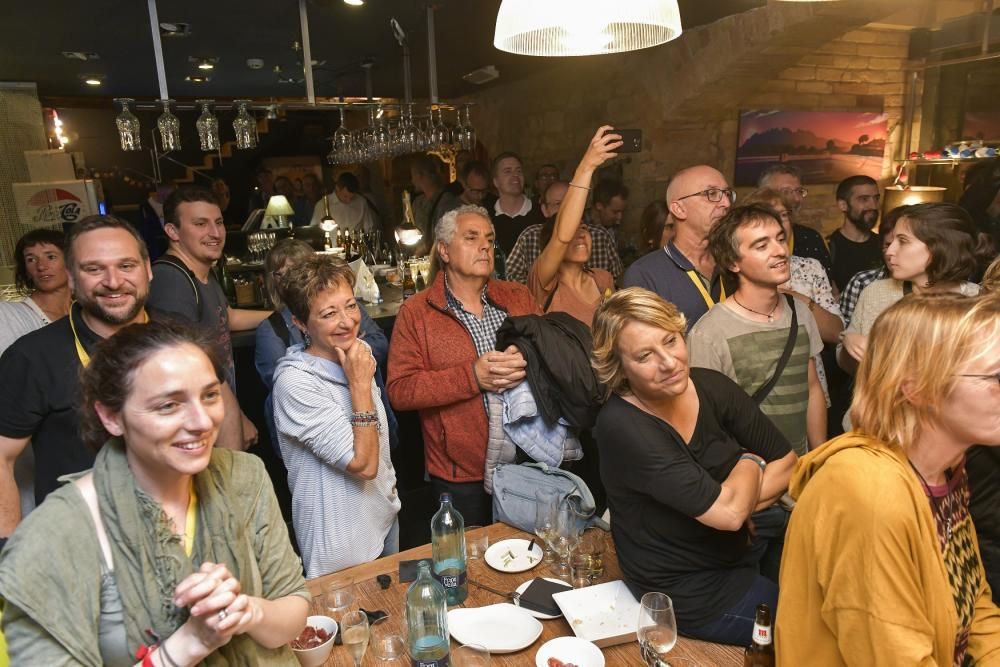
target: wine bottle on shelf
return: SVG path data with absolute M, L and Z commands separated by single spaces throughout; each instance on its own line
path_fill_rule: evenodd
M 227 267 L 227 259 L 224 254 L 216 263 L 216 272 L 218 281 L 230 305 L 236 306 L 236 290 L 234 281 Z

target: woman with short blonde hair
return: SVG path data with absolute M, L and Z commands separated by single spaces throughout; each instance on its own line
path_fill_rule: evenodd
M 758 522 L 756 536 L 751 538 L 750 519 L 771 506 L 783 495 L 796 458 L 787 440 L 738 385 L 716 371 L 688 367 L 685 319 L 675 306 L 647 290 L 635 287 L 618 291 L 599 306 L 594 318 L 592 366 L 611 392 L 598 417 L 595 432 L 600 454 L 600 470 L 612 516 L 612 532 L 625 581 L 637 596 L 650 591 L 666 592 L 673 600 L 679 630 L 686 635 L 710 641 L 742 645 L 752 633 L 756 604 L 776 604 L 778 547 L 767 539 Z M 761 563 L 772 562 L 765 577 L 761 574 Z
M 833 440 L 801 459 L 789 489 L 798 502 L 786 535 L 776 640 L 779 664 L 908 664 L 962 665 L 967 658 L 985 665 L 1000 658 L 1000 610 L 991 602 L 970 514 L 965 454 L 974 443 L 1000 446 L 1000 297 L 909 296 L 884 311 L 874 323 L 858 373 L 851 415 L 855 430 Z

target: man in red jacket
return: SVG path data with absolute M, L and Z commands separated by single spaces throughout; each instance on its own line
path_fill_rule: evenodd
M 436 226 L 433 251 L 440 266 L 429 287 L 409 299 L 399 311 L 390 344 L 387 388 L 391 404 L 398 410 L 419 410 L 424 441 L 426 464 L 435 493 L 449 492 L 468 526 L 492 524 L 492 501 L 482 486 L 488 435 L 488 422 L 485 392 L 502 392 L 520 383 L 525 377 L 526 361 L 515 347 L 496 352 L 496 332 L 508 315 L 541 314 L 525 285 L 493 279 L 495 230 L 485 209 L 467 204 L 444 215 Z

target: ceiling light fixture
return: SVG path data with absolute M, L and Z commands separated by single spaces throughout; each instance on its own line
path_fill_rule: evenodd
M 99 54 L 93 52 L 71 51 L 62 51 L 61 53 L 64 58 L 83 61 L 97 60 L 100 59 Z
M 193 83 L 206 83 L 210 81 L 211 77 L 207 76 L 197 75 L 190 75 L 185 77 L 185 81 Z
M 363 6 L 364 4 L 364 0 L 344 0 L 344 3 L 351 6 Z
M 87 85 L 94 86 L 99 86 L 102 84 L 102 80 L 96 77 L 88 77 L 83 80 Z
M 679 37 L 682 32 L 680 13 L 677 0 L 557 0 L 540 3 L 535 0 L 502 0 L 496 23 L 494 46 L 500 50 L 522 55 L 555 57 L 593 55 L 631 51 L 658 45 Z
M 215 66 L 213 62 L 207 61 L 203 61 L 197 65 L 197 68 L 204 71 L 213 70 Z

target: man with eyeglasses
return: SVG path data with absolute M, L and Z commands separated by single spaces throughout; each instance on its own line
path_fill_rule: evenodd
M 877 181 L 865 175 L 855 175 L 842 180 L 836 191 L 836 201 L 844 217 L 842 227 L 831 234 L 828 240 L 832 264 L 832 277 L 838 289 L 843 292 L 852 277 L 857 273 L 880 267 L 883 263 L 882 256 L 882 246 L 879 236 L 871 232 L 879 218 L 880 195 Z
M 553 183 L 559 179 L 559 170 L 555 165 L 547 163 L 540 166 L 536 171 L 533 186 L 534 197 L 532 199 L 533 205 L 541 207 L 543 203 L 543 195 L 548 187 Z
M 802 186 L 800 169 L 781 162 L 769 166 L 762 171 L 758 179 L 758 187 L 776 190 L 781 194 L 786 206 L 792 215 L 793 239 L 790 245 L 793 254 L 802 257 L 809 257 L 817 259 L 829 275 L 832 269 L 830 254 L 821 234 L 812 228 L 796 223 L 796 218 L 804 200 L 808 194 L 808 190 Z
M 660 250 L 649 253 L 632 264 L 625 273 L 624 283 L 626 287 L 643 287 L 674 303 L 685 316 L 689 328 L 715 304 L 725 299 L 720 272 L 707 248 L 707 236 L 714 223 L 724 216 L 735 201 L 735 194 L 720 171 L 706 165 L 699 165 L 679 171 L 668 184 L 666 196 L 668 210 L 675 221 L 675 238 Z
M 485 197 L 489 194 L 489 171 L 485 164 L 476 160 L 466 162 L 460 176 L 460 181 L 463 185 L 463 189 L 459 198 L 460 202 L 452 208 L 458 208 L 458 206 L 464 204 L 481 206 Z

